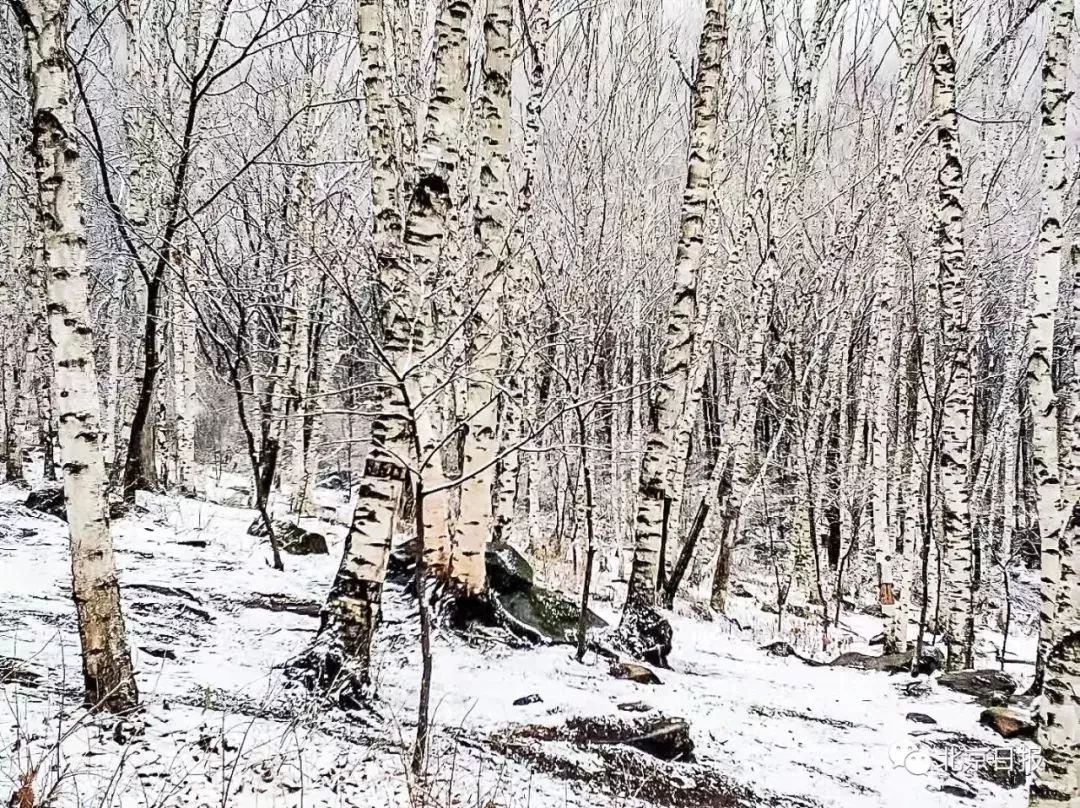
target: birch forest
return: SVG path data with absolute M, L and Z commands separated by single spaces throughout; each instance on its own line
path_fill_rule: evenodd
M 361 808 L 857 808 L 888 805 L 1080 808 L 1080 48 L 1073 0 L 0 0 L 0 795 L 12 808 L 346 806 Z

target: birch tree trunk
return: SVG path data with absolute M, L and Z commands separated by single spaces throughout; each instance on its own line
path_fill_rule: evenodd
M 914 27 L 911 11 L 913 3 L 902 1 L 900 47 L 901 65 L 891 147 L 892 151 L 886 203 L 886 255 L 882 267 L 876 299 L 877 333 L 877 347 L 874 359 L 874 388 L 876 396 L 873 425 L 872 464 L 874 546 L 877 564 L 879 589 L 878 598 L 888 625 L 895 626 L 893 618 L 897 596 L 894 569 L 895 546 L 893 532 L 888 522 L 889 472 L 888 432 L 893 386 L 889 375 L 893 360 L 893 289 L 899 274 L 903 246 L 899 221 L 902 211 L 903 136 L 907 125 L 907 78 L 913 49 Z M 882 653 L 896 653 L 901 639 L 887 629 Z M 897 443 L 903 427 L 897 419 Z
M 693 326 L 698 314 L 697 288 L 699 267 L 705 238 L 704 230 L 709 194 L 709 185 L 715 156 L 722 48 L 726 33 L 726 0 L 706 0 L 704 21 L 699 43 L 697 72 L 692 89 L 689 156 L 680 223 L 680 235 L 675 262 L 675 277 L 667 315 L 661 379 L 657 386 L 655 405 L 656 421 L 649 433 L 641 466 L 636 507 L 633 562 L 621 627 L 629 643 L 640 630 L 634 626 L 643 611 L 655 607 L 667 482 L 677 421 L 688 397 L 688 383 L 693 350 Z
M 1073 9 L 1072 0 L 1054 0 L 1051 6 L 1051 24 L 1043 56 L 1041 103 L 1041 132 L 1043 144 L 1042 205 L 1038 252 L 1031 292 L 1028 340 L 1027 389 L 1032 421 L 1032 456 L 1037 492 L 1037 512 L 1040 536 L 1041 576 L 1040 638 L 1036 688 L 1049 646 L 1053 643 L 1058 582 L 1061 577 L 1059 539 L 1068 510 L 1063 504 L 1058 451 L 1058 400 L 1053 387 L 1053 343 L 1061 273 L 1063 199 L 1065 190 L 1065 129 L 1068 94 L 1066 88 Z
M 378 279 L 383 288 L 381 356 L 377 414 L 372 424 L 372 444 L 362 470 L 353 518 L 345 542 L 342 560 L 322 613 L 320 628 L 311 650 L 291 666 L 310 687 L 322 689 L 342 705 L 358 704 L 369 681 L 371 645 L 380 614 L 381 595 L 397 509 L 409 471 L 409 461 L 433 443 L 434 432 L 418 409 L 422 398 L 416 379 L 414 346 L 428 346 L 425 328 L 431 318 L 416 313 L 415 275 L 425 278 L 437 264 L 445 234 L 451 181 L 458 162 L 458 146 L 466 92 L 468 33 L 473 13 L 470 0 L 450 0 L 436 20 L 435 78 L 426 120 L 419 178 L 409 202 L 408 214 L 403 222 L 399 200 L 401 169 L 395 154 L 390 86 L 384 59 L 383 0 L 357 0 L 357 16 L 361 58 L 363 62 L 369 154 L 372 165 L 372 200 Z M 427 552 L 428 510 L 425 496 L 425 556 Z
M 944 563 L 942 588 L 946 609 L 945 645 L 947 670 L 970 667 L 972 660 L 971 636 L 972 610 L 972 560 L 969 475 L 971 432 L 970 373 L 964 309 L 966 266 L 963 225 L 963 171 L 959 154 L 959 130 L 956 103 L 956 76 L 954 16 L 954 0 L 932 0 L 929 11 L 929 25 L 932 47 L 932 102 L 937 121 L 938 168 L 935 237 L 942 304 L 942 340 L 950 378 L 944 398 L 941 426 L 941 480 L 943 501 Z
M 1066 86 L 1074 12 L 1072 0 L 1054 0 L 1051 6 L 1051 25 L 1045 48 L 1042 74 L 1043 204 L 1038 260 L 1033 294 L 1032 333 L 1038 328 L 1042 339 L 1049 333 L 1041 358 L 1033 344 L 1028 372 L 1029 394 L 1035 425 L 1033 456 L 1039 489 L 1039 519 L 1041 535 L 1041 592 L 1039 660 L 1042 673 L 1038 736 L 1043 765 L 1036 770 L 1029 797 L 1032 808 L 1080 807 L 1080 601 L 1080 504 L 1074 503 L 1062 541 L 1057 541 L 1062 522 L 1055 510 L 1048 526 L 1044 509 L 1045 499 L 1055 493 L 1060 500 L 1051 504 L 1063 511 L 1059 487 L 1044 494 L 1049 473 L 1057 472 L 1057 465 L 1046 468 L 1046 434 L 1040 435 L 1041 419 L 1054 416 L 1053 402 L 1045 413 L 1035 399 L 1036 393 L 1053 396 L 1050 378 L 1054 307 L 1049 307 L 1047 317 L 1040 305 L 1051 298 L 1044 286 L 1052 284 L 1055 304 L 1060 267 L 1062 206 L 1065 183 L 1064 162 L 1067 93 Z M 1041 387 L 1036 376 L 1047 377 Z M 1048 542 L 1047 529 L 1053 534 Z
M 282 433 L 285 437 L 286 459 L 282 472 L 282 487 L 290 500 L 290 510 L 299 517 L 311 509 L 312 504 L 307 498 L 309 473 L 305 443 L 305 422 L 311 410 L 308 394 L 311 371 L 310 342 L 316 236 L 314 203 L 315 185 L 314 170 L 310 165 L 315 155 L 316 128 L 312 106 L 316 99 L 312 74 L 313 66 L 308 66 L 302 102 L 306 108 L 302 114 L 298 155 L 299 165 L 293 200 L 294 219 L 292 260 L 295 268 L 291 283 L 292 299 L 292 327 L 287 389 L 292 418 L 283 425 Z
M 504 346 L 504 367 L 508 370 L 506 383 L 507 397 L 503 408 L 500 425 L 501 448 L 512 446 L 520 437 L 527 378 L 525 348 L 527 337 L 525 299 L 525 277 L 531 254 L 527 246 L 536 187 L 536 160 L 540 139 L 542 104 L 545 86 L 546 52 L 550 6 L 549 0 L 536 0 L 531 19 L 526 24 L 526 39 L 532 62 L 529 77 L 530 92 L 526 107 L 522 161 L 523 180 L 520 188 L 516 220 L 510 234 L 505 292 L 507 303 L 504 309 L 509 322 L 505 324 L 508 340 Z M 514 452 L 502 458 L 498 469 L 493 541 L 509 539 L 518 496 L 520 453 Z
M 53 345 L 65 497 L 71 540 L 73 586 L 82 650 L 86 704 L 118 712 L 136 708 L 138 699 L 122 613 L 107 511 L 105 466 L 99 421 L 100 415 L 85 271 L 85 240 L 79 154 L 76 146 L 66 43 L 69 7 L 64 0 L 10 0 L 26 43 L 33 119 L 31 148 L 38 184 L 38 215 L 43 237 L 50 333 Z
M 175 276 L 170 285 L 173 294 L 172 302 L 173 392 L 174 396 L 176 473 L 174 484 L 181 493 L 194 496 L 196 492 L 195 445 L 196 381 L 197 318 L 193 293 L 197 273 L 201 268 L 198 234 L 188 234 L 183 255 L 177 255 L 172 263 Z M 199 51 L 202 15 L 202 0 L 191 0 L 186 20 L 185 39 L 185 69 L 189 76 L 195 73 Z M 193 156 L 193 180 L 189 195 L 190 201 L 199 201 L 202 194 L 205 168 L 198 153 Z M 200 148 L 198 138 L 193 138 L 192 149 L 195 153 Z
M 485 40 L 480 115 L 482 120 L 480 182 L 474 222 L 477 248 L 474 287 L 478 296 L 471 332 L 472 362 L 467 391 L 468 428 L 464 447 L 460 515 L 456 523 L 449 569 L 450 581 L 468 598 L 481 594 L 486 586 L 485 551 L 494 523 L 492 490 L 495 477 L 495 459 L 499 444 L 498 419 L 498 374 L 502 352 L 503 258 L 509 226 L 509 162 L 511 67 L 510 33 L 512 9 L 511 0 L 488 0 L 483 27 Z

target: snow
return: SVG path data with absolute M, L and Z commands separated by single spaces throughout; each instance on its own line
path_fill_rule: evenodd
M 38 687 L 6 683 L 0 725 L 0 788 L 14 791 L 22 774 L 36 768 L 35 793 L 53 792 L 55 806 L 411 806 L 406 770 L 420 676 L 415 608 L 404 592 L 389 586 L 376 657 L 378 697 L 369 712 L 341 713 L 288 686 L 279 668 L 314 636 L 317 609 L 334 574 L 344 527 L 308 519 L 303 526 L 328 534 L 330 556 L 285 556 L 286 572 L 272 570 L 264 541 L 245 533 L 254 515 L 249 509 L 190 499 L 140 495 L 140 512 L 113 523 L 122 593 L 145 709 L 141 719 L 119 723 L 109 716 L 88 716 L 79 706 L 78 646 L 71 604 L 65 523 L 21 507 L 26 491 L 0 485 L 0 656 L 25 660 L 27 669 L 42 676 Z M 495 806 L 638 806 L 635 797 L 605 794 L 599 757 L 564 743 L 548 747 L 596 774 L 596 781 L 569 781 L 492 750 L 491 738 L 524 724 L 557 725 L 574 715 L 621 715 L 618 704 L 637 701 L 690 722 L 697 765 L 665 764 L 685 779 L 706 768 L 753 792 L 755 805 L 880 806 L 902 799 L 919 806 L 1026 806 L 1026 788 L 1004 789 L 973 776 L 946 772 L 947 745 L 967 738 L 979 748 L 1008 747 L 1030 756 L 1030 741 L 1005 741 L 978 723 L 980 705 L 931 683 L 928 695 L 912 696 L 901 691 L 910 677 L 804 664 L 796 659 L 772 657 L 759 647 L 773 639 L 775 616 L 764 614 L 752 599 L 733 599 L 735 624 L 674 614 L 675 652 L 657 687 L 610 678 L 605 660 L 590 656 L 580 665 L 566 646 L 516 650 L 480 629 L 464 635 L 440 629 L 436 634 L 432 710 L 435 727 L 426 805 Z M 880 622 L 866 615 L 846 615 L 844 650 L 871 650 L 865 641 L 880 630 Z M 1011 656 L 1033 653 L 1031 639 L 1010 638 Z M 293 611 L 272 611 L 254 604 L 270 595 Z M 905 718 L 910 711 L 931 715 L 938 724 L 919 724 Z M 219 501 L 236 501 L 227 484 L 209 494 Z M 974 791 L 974 799 L 941 790 L 945 785 Z M 532 694 L 542 701 L 514 707 L 513 700 Z

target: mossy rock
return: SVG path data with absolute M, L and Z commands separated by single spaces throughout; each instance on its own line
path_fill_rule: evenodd
M 1035 738 L 1036 727 L 1029 717 L 1018 711 L 1004 707 L 991 707 L 984 710 L 980 716 L 980 724 L 988 727 L 1006 739 L 1017 738 Z
M 534 585 L 534 574 L 531 566 L 521 553 L 505 542 L 488 544 L 485 555 L 485 563 L 489 586 L 496 591 L 505 593 L 526 591 Z
M 506 592 L 493 590 L 496 598 L 503 609 L 513 618 L 552 642 L 573 642 L 577 636 L 580 609 L 580 605 L 561 594 L 538 586 L 532 586 L 528 589 Z M 608 624 L 590 610 L 587 614 L 586 625 L 588 629 L 603 628 Z

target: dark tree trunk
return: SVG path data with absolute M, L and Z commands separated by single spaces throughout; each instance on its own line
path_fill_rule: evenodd
M 153 427 L 156 378 L 159 369 L 157 320 L 160 300 L 161 276 L 156 273 L 147 284 L 147 290 L 143 348 L 143 372 L 127 445 L 122 491 L 125 502 L 134 503 L 136 489 L 152 489 L 157 487 Z

